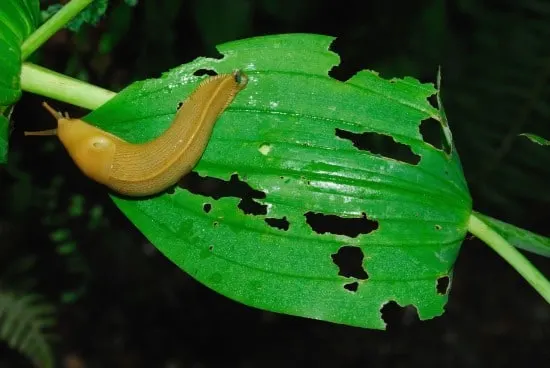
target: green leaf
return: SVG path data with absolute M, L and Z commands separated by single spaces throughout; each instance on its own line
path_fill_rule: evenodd
M 515 226 L 482 214 L 475 212 L 475 214 L 483 220 L 495 231 L 511 244 L 516 247 L 527 251 L 547 257 L 550 257 L 550 238 L 544 237 L 536 234 L 524 229 L 519 228 Z
M 543 138 L 534 134 L 528 133 L 523 133 L 519 135 L 527 138 L 533 142 L 538 144 L 541 145 L 549 146 L 550 144 L 550 140 Z
M 0 341 L 6 342 L 9 346 L 23 354 L 28 358 L 38 367 L 50 368 L 54 366 L 54 358 L 50 343 L 50 336 L 44 332 L 54 324 L 54 310 L 53 306 L 44 303 L 39 296 L 29 294 L 20 296 L 4 291 L 0 291 Z
M 435 123 L 442 139 L 451 135 L 439 110 L 430 105 L 427 98 L 438 92 L 432 84 L 423 84 L 412 78 L 385 80 L 372 71 L 361 71 L 344 83 L 328 77 L 328 71 L 339 63 L 339 56 L 328 50 L 333 38 L 319 35 L 292 34 L 254 38 L 228 43 L 217 47 L 225 56 L 221 59 L 199 58 L 154 79 L 134 83 L 84 119 L 132 142 L 144 142 L 156 137 L 168 127 L 180 102 L 206 77 L 193 75 L 196 70 L 214 70 L 219 73 L 228 73 L 239 67 L 249 75 L 249 83 L 217 121 L 211 140 L 194 173 L 187 176 L 173 192 L 142 200 L 113 197 L 116 204 L 156 247 L 178 266 L 213 290 L 245 304 L 272 311 L 369 328 L 385 328 L 379 309 L 390 301 L 416 306 L 422 320 L 442 315 L 452 278 L 452 268 L 467 229 L 471 200 L 457 155 L 452 146 L 449 154 L 425 142 L 419 128 L 422 123 Z M 418 161 L 411 163 L 402 161 L 397 153 L 403 150 Z M 378 150 L 386 146 L 395 147 L 395 151 Z M 377 133 L 369 137 L 364 132 Z
M 108 5 L 108 0 L 94 0 L 82 11 L 77 14 L 65 27 L 69 29 L 74 32 L 79 31 L 81 27 L 85 24 L 89 24 L 96 25 L 101 19 L 105 13 L 107 9 Z M 63 4 L 52 4 L 47 9 L 42 12 L 42 18 L 47 19 L 55 14 L 63 8 Z
M 21 57 L 20 46 L 26 38 L 39 25 L 39 5 L 38 0 L 3 0 L 0 6 L 0 113 L 4 112 L 6 107 L 16 102 L 21 96 L 20 82 L 21 62 Z M 3 115 L 0 119 L 0 164 L 7 161 L 8 139 L 10 132 L 9 125 L 6 118 Z

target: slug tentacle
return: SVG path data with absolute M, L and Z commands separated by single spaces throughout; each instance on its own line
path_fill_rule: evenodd
M 50 105 L 43 101 L 42 106 L 57 120 L 64 118 L 68 119 L 70 118 L 68 113 L 62 114 L 61 112 L 57 111 L 50 106 Z
M 24 134 L 26 136 L 42 136 L 57 135 L 57 129 L 50 129 L 48 130 L 37 131 L 35 132 L 25 131 Z
M 26 136 L 42 136 L 57 135 L 57 129 L 48 129 L 50 130 L 45 130 L 33 132 L 25 131 L 24 134 Z M 62 113 L 55 110 L 45 102 L 42 103 L 43 107 L 57 120 L 64 118 L 64 117 Z M 69 119 L 68 113 L 66 113 L 66 118 Z

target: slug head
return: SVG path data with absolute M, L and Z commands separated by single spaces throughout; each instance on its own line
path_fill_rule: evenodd
M 83 173 L 92 179 L 102 184 L 108 184 L 113 159 L 117 143 L 121 140 L 115 136 L 101 130 L 79 119 L 73 119 L 69 118 L 68 114 L 63 114 L 52 109 L 45 101 L 42 105 L 57 119 L 57 129 L 48 130 L 37 132 L 25 132 L 25 135 L 57 135 L 73 160 Z

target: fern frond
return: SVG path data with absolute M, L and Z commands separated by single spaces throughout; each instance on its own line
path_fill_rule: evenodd
M 50 337 L 45 331 L 55 323 L 54 314 L 54 307 L 43 302 L 40 296 L 30 294 L 20 296 L 8 291 L 0 291 L 0 340 L 5 342 L 12 348 L 18 351 L 32 361 L 37 367 L 44 368 L 49 368 L 54 366 L 54 360 L 50 342 Z

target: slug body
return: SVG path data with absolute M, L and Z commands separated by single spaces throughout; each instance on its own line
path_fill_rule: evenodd
M 85 122 L 78 119 L 71 119 L 54 110 L 44 103 L 45 108 L 57 119 L 58 129 L 39 132 L 25 132 L 26 135 L 57 135 L 73 160 L 85 175 L 121 194 L 129 196 L 147 196 L 156 194 L 165 190 L 176 183 L 180 178 L 192 170 L 202 155 L 209 141 L 215 122 L 233 100 L 239 91 L 246 87 L 248 77 L 239 70 L 231 74 L 222 74 L 205 79 L 183 103 L 169 128 L 157 138 L 144 144 L 132 144 Z

